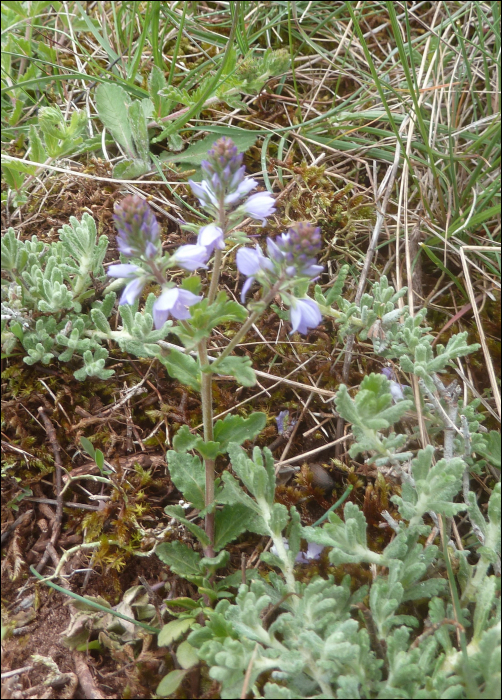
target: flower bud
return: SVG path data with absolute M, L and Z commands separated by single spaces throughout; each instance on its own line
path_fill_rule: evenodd
M 119 252 L 128 257 L 144 257 L 151 259 L 157 255 L 158 251 L 159 226 L 156 217 L 146 201 L 135 195 L 128 195 L 119 203 L 115 207 L 115 212 L 113 216 L 118 233 L 116 240 Z

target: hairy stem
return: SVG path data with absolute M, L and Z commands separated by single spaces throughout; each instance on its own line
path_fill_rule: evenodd
M 213 429 L 212 383 L 212 374 L 202 371 L 201 386 L 202 411 L 204 431 L 204 439 L 206 443 L 214 439 Z M 215 460 L 204 458 L 205 468 L 206 483 L 205 494 L 205 506 L 206 508 L 214 502 L 214 486 L 215 472 L 214 468 L 215 464 Z M 205 515 L 205 531 L 211 543 L 205 549 L 205 557 L 214 557 L 214 520 L 214 511 Z M 203 339 L 198 347 L 198 351 L 201 368 L 204 369 L 209 363 L 207 355 L 207 340 Z
M 229 355 L 238 344 L 242 340 L 253 325 L 262 315 L 276 295 L 283 280 L 279 280 L 270 290 L 262 300 L 260 309 L 252 313 L 236 334 L 222 353 L 212 364 L 213 368 Z

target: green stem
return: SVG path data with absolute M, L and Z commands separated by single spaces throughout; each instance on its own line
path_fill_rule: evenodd
M 221 354 L 212 364 L 212 370 L 222 361 L 227 357 L 244 337 L 253 325 L 261 316 L 274 298 L 278 291 L 283 280 L 279 279 L 262 300 L 260 309 L 252 313 Z
M 204 431 L 204 442 L 212 442 L 214 437 L 213 430 L 212 384 L 212 378 L 210 373 L 202 371 L 201 384 L 201 390 L 202 412 Z M 205 468 L 206 485 L 205 492 L 205 507 L 207 508 L 213 504 L 214 500 L 215 460 L 204 458 Z M 205 549 L 205 556 L 210 558 L 214 557 L 215 516 L 214 511 L 205 515 L 205 531 L 209 539 L 210 543 Z M 198 347 L 199 360 L 202 370 L 209 364 L 207 353 L 207 339 L 203 339 Z
M 211 279 L 210 288 L 208 294 L 208 301 L 210 305 L 213 302 L 217 294 L 220 275 L 223 252 L 221 249 L 216 249 L 215 253 L 214 258 L 213 270 Z

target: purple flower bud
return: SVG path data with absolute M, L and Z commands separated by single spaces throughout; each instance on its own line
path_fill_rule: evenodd
M 139 267 L 133 264 L 116 264 L 110 266 L 107 271 L 108 276 L 117 278 L 132 279 L 125 287 L 119 301 L 119 305 L 128 304 L 132 305 L 139 297 L 146 283 L 147 278 L 143 270 Z
M 171 288 L 163 291 L 153 305 L 153 316 L 156 329 L 160 329 L 168 319 L 170 315 L 179 320 L 190 319 L 190 312 L 188 308 L 201 300 L 203 296 L 198 296 L 187 290 L 180 288 Z
M 322 320 L 322 316 L 317 303 L 313 300 L 307 297 L 302 299 L 291 298 L 290 319 L 293 327 L 291 333 L 298 331 L 305 336 L 308 332 L 308 329 L 317 327 Z
M 115 205 L 115 212 L 113 216 L 118 233 L 117 238 L 117 245 L 120 252 L 127 257 L 136 256 L 145 256 L 150 259 L 156 256 L 158 252 L 159 227 L 156 217 L 146 201 L 135 195 L 128 195 L 119 203 Z
M 267 238 L 267 246 L 270 257 L 280 263 L 284 261 L 287 263 L 286 274 L 290 276 L 300 275 L 313 278 L 319 275 L 324 270 L 323 266 L 317 265 L 315 256 L 320 252 L 322 241 L 320 229 L 306 222 L 301 222 L 291 226 L 288 232 L 280 235 L 274 240 Z
M 207 268 L 206 263 L 209 256 L 209 251 L 204 245 L 183 245 L 177 249 L 171 259 L 176 262 L 178 266 L 190 271 L 193 271 L 200 267 Z
M 272 215 L 275 211 L 275 199 L 267 192 L 261 192 L 251 196 L 244 202 L 243 207 L 246 213 L 254 219 L 262 221 L 262 225 L 264 225 L 268 216 Z
M 225 249 L 224 234 L 222 229 L 214 224 L 210 224 L 200 229 L 197 242 L 199 246 L 203 246 L 207 248 L 208 255 L 211 255 L 215 248 L 221 249 Z

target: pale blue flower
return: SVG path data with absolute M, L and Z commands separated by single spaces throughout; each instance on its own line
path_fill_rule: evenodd
M 307 551 L 305 553 L 300 551 L 296 557 L 294 562 L 305 564 L 307 564 L 314 560 L 318 560 L 320 558 L 325 546 L 314 543 L 308 543 Z
M 241 248 L 237 251 L 236 262 L 239 272 L 247 276 L 248 278 L 243 286 L 241 294 L 241 301 L 244 303 L 246 295 L 254 280 L 257 273 L 261 270 L 273 270 L 273 263 L 267 258 L 266 258 L 257 244 L 255 250 L 248 248 Z
M 402 385 L 395 381 L 396 377 L 394 371 L 389 367 L 381 369 L 381 373 L 386 376 L 390 383 L 390 392 L 394 403 L 405 399 L 403 389 L 409 385 Z
M 291 296 L 290 318 L 292 325 L 292 333 L 297 331 L 304 335 L 308 334 L 308 329 L 317 327 L 322 320 L 322 316 L 317 303 L 313 300 L 307 297 L 301 299 L 297 299 Z
M 218 201 L 212 189 L 212 188 L 206 180 L 204 180 L 200 183 L 197 183 L 189 179 L 189 183 L 193 192 L 199 200 L 200 204 L 204 207 L 212 205 L 216 208 L 218 205 Z
M 225 249 L 224 234 L 222 229 L 214 224 L 210 224 L 201 228 L 199 232 L 197 241 L 198 245 L 206 247 L 208 254 L 211 255 L 215 248 L 221 249 Z
M 243 207 L 246 213 L 254 219 L 262 221 L 262 225 L 264 225 L 268 216 L 272 215 L 275 211 L 275 199 L 267 192 L 261 192 L 251 196 L 243 203 Z
M 282 435 L 285 431 L 288 425 L 289 421 L 289 410 L 283 410 L 275 418 L 279 435 Z
M 236 202 L 246 196 L 250 191 L 258 186 L 258 182 L 251 178 L 242 180 L 235 190 L 232 191 L 232 187 L 230 187 L 230 194 L 226 195 L 224 201 L 225 204 L 232 204 Z
M 133 264 L 116 264 L 110 266 L 107 271 L 108 276 L 117 278 L 132 279 L 125 287 L 119 301 L 119 305 L 128 304 L 132 305 L 139 297 L 146 283 L 147 279 L 143 270 L 139 267 Z
M 207 268 L 206 264 L 209 257 L 209 251 L 204 245 L 183 245 L 176 250 L 171 259 L 180 267 L 187 270 L 192 271 L 202 267 Z
M 136 265 L 132 264 L 115 264 L 109 266 L 107 270 L 107 275 L 111 277 L 122 278 L 126 278 L 134 276 L 137 271 L 142 269 Z
M 163 290 L 159 298 L 154 302 L 153 309 L 153 316 L 156 329 L 160 329 L 168 319 L 170 315 L 179 320 L 184 320 L 190 318 L 191 314 L 188 308 L 200 301 L 204 297 L 198 296 L 187 290 L 177 287 Z
M 305 553 L 300 551 L 297 555 L 295 559 L 295 563 L 307 564 L 311 562 L 320 558 L 321 554 L 325 547 L 323 545 L 319 545 L 315 543 L 308 543 L 307 552 Z M 289 548 L 289 542 L 287 538 L 283 538 L 284 547 L 288 552 Z M 273 544 L 270 550 L 272 554 L 278 556 L 278 552 L 276 547 Z

